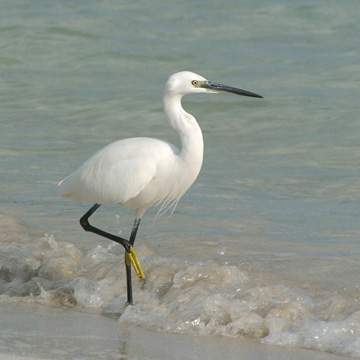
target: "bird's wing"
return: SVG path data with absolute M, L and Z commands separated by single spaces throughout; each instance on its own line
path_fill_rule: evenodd
M 135 197 L 149 184 L 156 174 L 156 164 L 152 158 L 144 157 L 122 160 L 122 161 L 108 169 L 102 180 L 102 198 L 109 198 L 109 202 L 123 203 Z
M 125 159 L 113 162 L 96 154 L 86 162 L 77 170 L 59 183 L 60 191 L 63 196 L 71 198 L 78 201 L 85 201 L 103 204 L 110 203 L 123 203 L 135 197 L 149 184 L 156 174 L 156 163 L 152 158 L 144 156 L 135 158 Z

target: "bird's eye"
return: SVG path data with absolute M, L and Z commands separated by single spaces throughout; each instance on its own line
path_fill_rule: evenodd
M 198 81 L 197 80 L 193 80 L 192 83 L 193 86 L 198 86 Z

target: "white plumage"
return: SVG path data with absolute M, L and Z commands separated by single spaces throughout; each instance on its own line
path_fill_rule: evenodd
M 78 169 L 59 183 L 62 195 L 77 201 L 84 201 L 92 203 L 106 204 L 117 203 L 129 207 L 137 209 L 136 217 L 141 218 L 147 208 L 154 204 L 173 200 L 177 201 L 191 185 L 199 173 L 202 161 L 202 151 L 199 157 L 198 166 L 187 173 L 184 168 L 185 164 L 183 158 L 179 156 L 180 152 L 175 146 L 165 141 L 149 138 L 131 138 L 117 141 L 98 151 Z

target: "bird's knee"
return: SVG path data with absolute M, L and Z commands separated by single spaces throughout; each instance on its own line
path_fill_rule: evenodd
M 85 231 L 89 231 L 90 223 L 89 225 L 88 218 L 83 217 L 81 218 L 80 219 L 80 224 Z

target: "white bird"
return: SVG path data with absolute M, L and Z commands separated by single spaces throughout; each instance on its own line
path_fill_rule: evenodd
M 179 134 L 182 147 L 180 152 L 173 144 L 166 141 L 152 138 L 140 137 L 121 140 L 114 142 L 97 152 L 91 157 L 79 168 L 59 183 L 61 195 L 74 200 L 90 202 L 96 204 L 79 220 L 84 230 L 96 233 L 119 243 L 125 248 L 128 305 L 133 303 L 132 293 L 130 261 L 140 279 L 145 279 L 133 247 L 140 220 L 148 208 L 153 205 L 160 204 L 164 207 L 171 205 L 175 206 L 181 197 L 195 181 L 201 169 L 203 158 L 203 139 L 201 130 L 195 118 L 182 108 L 181 100 L 184 95 L 195 93 L 210 93 L 227 92 L 250 97 L 262 98 L 262 96 L 243 90 L 211 82 L 201 76 L 189 71 L 184 71 L 171 75 L 166 83 L 163 95 L 163 108 L 170 124 Z M 114 204 L 121 204 L 124 208 L 132 208 L 136 210 L 135 220 L 129 240 L 111 234 L 90 225 L 88 219 L 97 210 L 101 204 Z

